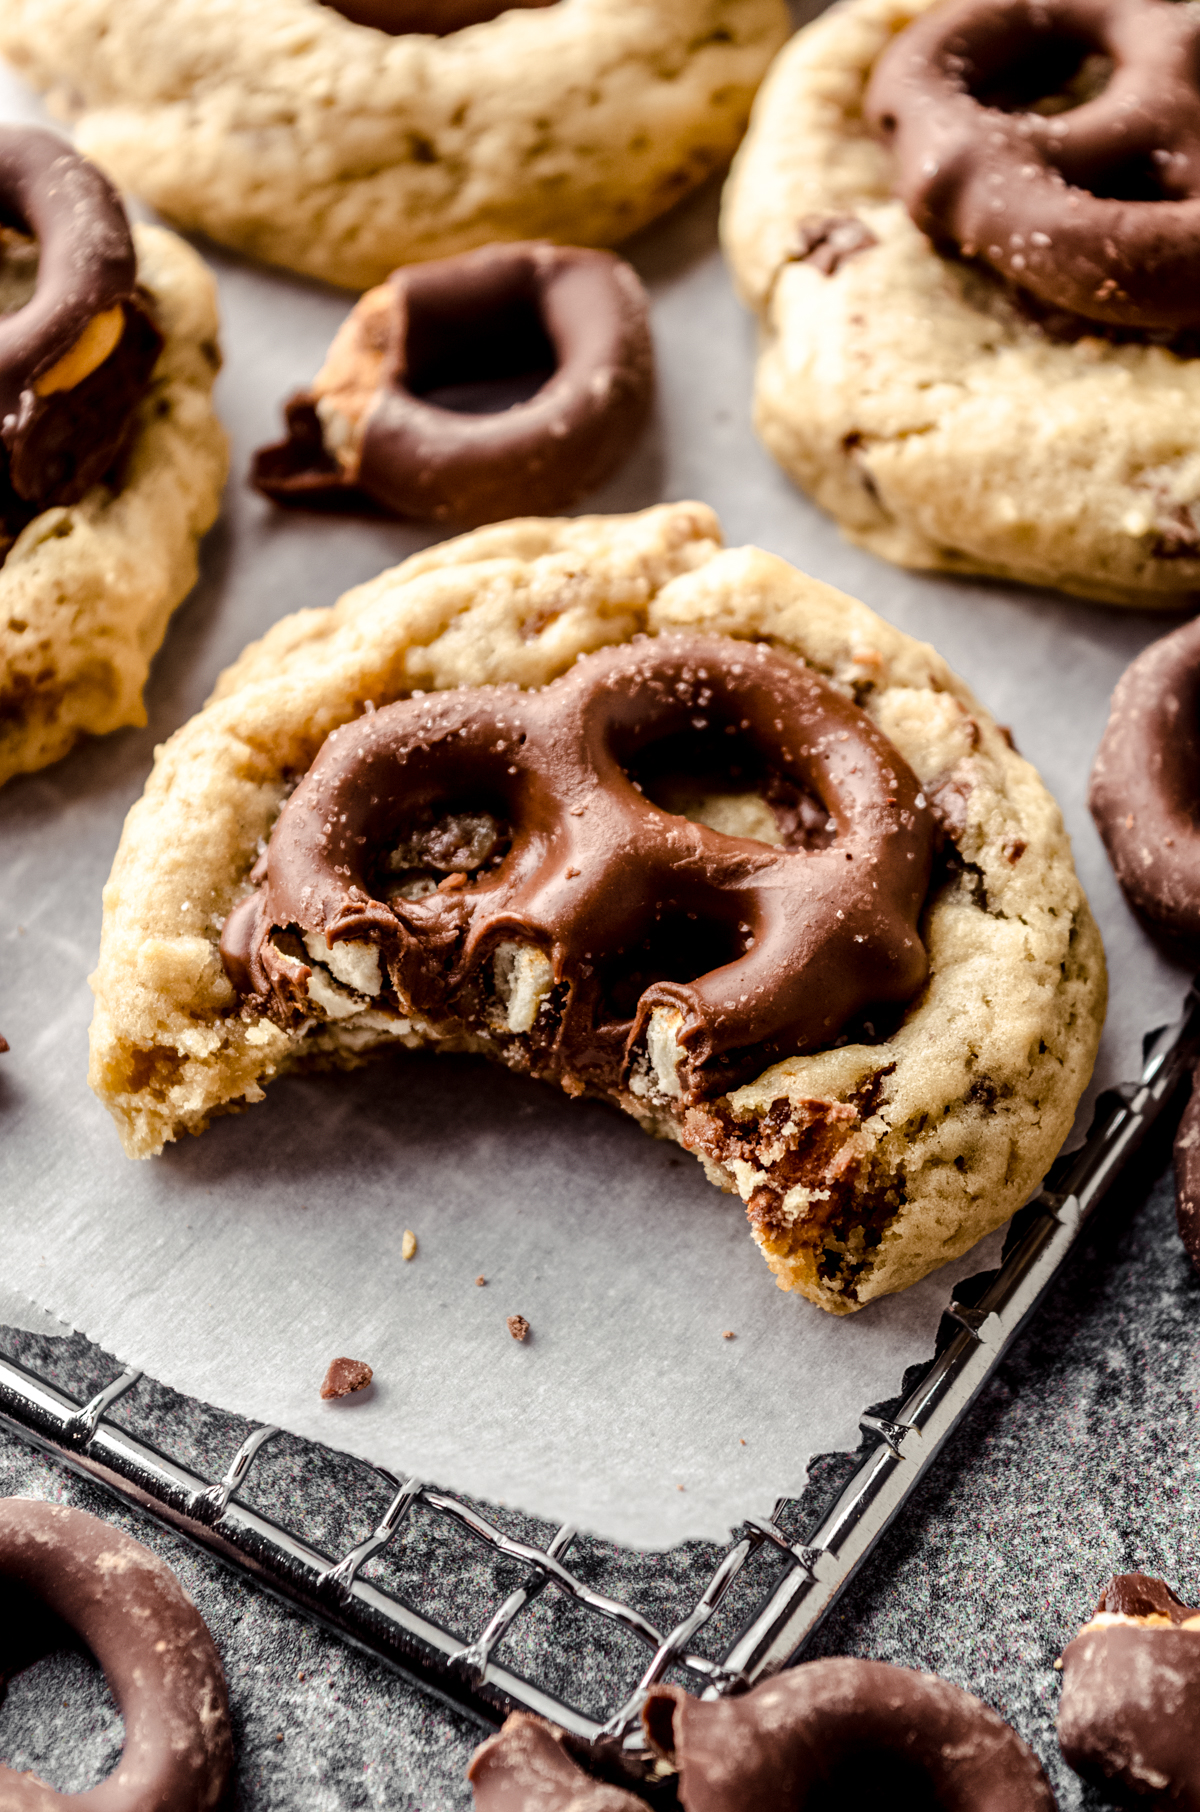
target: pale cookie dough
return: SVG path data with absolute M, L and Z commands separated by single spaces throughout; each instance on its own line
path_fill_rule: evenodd
M 140 282 L 148 292 L 164 343 L 126 460 L 118 493 L 98 484 L 76 506 L 48 508 L 25 527 L 0 568 L 0 782 L 56 761 L 85 733 L 99 734 L 147 721 L 141 696 L 152 658 L 163 638 L 169 617 L 196 582 L 198 541 L 215 519 L 228 462 L 225 435 L 212 410 L 211 389 L 220 362 L 215 287 L 201 259 L 176 236 L 157 227 L 133 226 Z
M 619 1101 L 648 1130 L 674 1139 L 700 1156 L 712 1180 L 745 1200 L 753 1232 L 780 1284 L 840 1314 L 908 1284 L 959 1254 L 1021 1206 L 1057 1152 L 1090 1074 L 1105 1009 L 1105 969 L 1099 936 L 1075 874 L 1059 811 L 1036 774 L 933 650 L 894 630 L 864 606 L 754 547 L 722 551 L 715 516 L 700 504 L 674 504 L 627 517 L 506 522 L 433 548 L 348 594 L 334 607 L 285 618 L 225 673 L 211 702 L 161 749 L 143 798 L 130 812 L 107 891 L 92 1036 L 91 1084 L 112 1112 L 130 1156 L 146 1156 L 220 1112 L 262 1099 L 263 1084 L 297 1062 L 352 1063 L 376 1045 L 437 1043 L 426 1028 L 372 1005 L 380 968 L 370 947 L 342 944 L 313 970 L 311 1022 L 294 1035 L 239 1009 L 218 954 L 218 939 L 287 793 L 332 729 L 413 690 L 497 682 L 541 686 L 565 671 L 580 653 L 648 631 L 696 629 L 767 641 L 806 660 L 855 699 L 907 758 L 948 836 L 921 925 L 932 966 L 928 983 L 889 1036 L 783 1062 L 726 1098 L 684 1111 L 655 1089 Z M 537 990 L 537 975 L 510 976 L 506 1061 L 519 1065 L 522 991 Z
M 64 115 L 78 119 L 79 149 L 172 220 L 261 259 L 358 289 L 379 283 L 399 264 L 455 253 L 490 241 L 548 238 L 571 244 L 614 244 L 653 219 L 728 160 L 743 132 L 754 90 L 788 28 L 784 0 L 570 0 L 536 10 L 515 10 L 442 38 L 413 34 L 395 37 L 353 23 L 315 0 L 22 0 L 0 7 L 0 50 Z
M 890 154 L 870 136 L 860 112 L 872 65 L 891 38 L 924 8 L 921 0 L 849 0 L 797 35 L 781 54 L 764 84 L 726 192 L 721 233 L 743 299 L 761 316 L 762 344 L 756 383 L 756 422 L 765 444 L 795 480 L 833 515 L 848 538 L 901 565 L 1019 579 L 1111 603 L 1151 607 L 1195 605 L 1200 591 L 1200 361 L 1148 343 L 1118 345 L 1085 328 L 1073 343 L 1051 337 L 988 270 L 938 253 L 891 194 Z

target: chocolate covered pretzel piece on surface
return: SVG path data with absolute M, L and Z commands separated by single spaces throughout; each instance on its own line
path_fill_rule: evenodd
M 1200 324 L 1200 28 L 1192 9 L 1162 0 L 956 0 L 934 8 L 903 31 L 878 59 L 867 94 L 866 116 L 895 151 L 895 188 L 918 226 L 936 242 L 950 242 L 1048 304 L 1108 325 L 1171 331 Z M 1068 70 L 1088 53 L 1112 61 L 1112 75 L 1099 93 L 1063 96 L 1061 110 L 1038 112 L 1036 97 L 1058 59 Z
M 773 1060 L 832 1044 L 848 1021 L 874 1003 L 910 1000 L 927 973 L 917 922 L 929 880 L 935 824 L 911 770 L 866 716 L 818 674 L 765 648 L 710 635 L 652 637 L 591 655 L 537 694 L 478 687 L 399 702 L 334 732 L 281 813 L 268 846 L 261 886 L 230 915 L 221 940 L 226 970 L 245 999 L 287 1028 L 313 1013 L 311 957 L 328 951 L 391 1009 L 435 1022 L 496 1023 L 495 992 L 506 995 L 506 1030 L 530 1036 L 530 1068 L 574 1088 L 630 1089 L 691 1103 L 719 1094 Z M 754 754 L 781 795 L 782 847 L 696 824 L 653 798 L 655 756 L 692 738 Z M 424 861 L 442 869 L 442 881 L 419 892 L 401 878 Z
M 124 448 L 163 342 L 138 289 L 135 248 L 121 200 L 106 178 L 55 134 L 39 128 L 0 126 L 0 278 L 6 310 L 0 318 L 0 531 L 2 552 L 27 522 L 47 507 L 74 503 L 109 472 Z
M 676 1686 L 651 1688 L 642 1714 L 651 1748 L 677 1776 L 678 1803 L 685 1812 L 799 1812 L 836 1807 L 842 1812 L 883 1805 L 939 1807 L 939 1812 L 1053 1812 L 1055 1802 L 1036 1756 L 1002 1718 L 978 1698 L 935 1676 L 868 1660 L 843 1658 L 802 1663 L 740 1696 L 700 1701 Z M 646 1800 L 623 1788 L 598 1781 L 570 1757 L 562 1733 L 526 1714 L 516 1714 L 474 1755 L 469 1772 L 478 1812 L 635 1812 Z
M 259 491 L 289 507 L 345 505 L 368 500 L 394 514 L 424 520 L 477 524 L 508 516 L 561 510 L 601 483 L 627 454 L 647 419 L 654 383 L 647 299 L 633 268 L 611 253 L 534 242 L 498 245 L 401 269 L 363 297 L 337 336 L 312 388 L 293 397 L 286 407 L 288 439 L 256 454 L 252 477 Z M 533 394 L 501 409 L 446 407 L 446 394 L 498 381 L 533 383 Z
M 1116 1576 L 1103 1591 L 1094 1615 L 1065 1650 L 1062 1659 L 1063 1693 L 1058 1720 L 1058 1738 L 1065 1758 L 1078 1773 L 1101 1788 L 1178 1812 L 1200 1812 L 1200 1608 L 1186 1606 L 1162 1580 L 1141 1573 Z
M 96 1812 L 211 1812 L 221 1801 L 232 1770 L 233 1756 L 225 1681 L 217 1652 L 202 1618 L 169 1568 L 143 1545 L 95 1517 L 61 1504 L 12 1498 L 0 1500 L 0 1584 L 10 1589 L 0 1640 L 0 1669 L 9 1653 L 21 1665 L 37 1650 L 39 1626 L 46 1616 L 62 1620 L 85 1643 L 100 1664 L 124 1721 L 125 1739 L 120 1761 L 107 1779 L 78 1798 Z M 31 1774 L 20 1774 L 0 1764 L 0 1802 L 8 1812 L 50 1812 L 77 1797 L 59 1794 Z

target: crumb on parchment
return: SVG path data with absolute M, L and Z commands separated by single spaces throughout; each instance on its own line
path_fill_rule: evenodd
M 507 1327 L 513 1339 L 519 1342 L 524 1342 L 530 1333 L 530 1324 L 526 1318 L 518 1314 L 507 1316 Z
M 403 1232 L 401 1252 L 403 1259 L 410 1262 L 415 1256 L 418 1249 L 417 1235 L 410 1229 Z
M 364 1389 L 371 1383 L 373 1376 L 372 1368 L 364 1362 L 344 1357 L 334 1358 L 330 1364 L 320 1389 L 320 1395 L 323 1400 L 339 1399 Z

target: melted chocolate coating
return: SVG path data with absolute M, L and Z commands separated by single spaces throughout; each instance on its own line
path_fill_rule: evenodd
M 0 1651 L 0 1671 L 10 1654 L 26 1661 L 46 1648 L 27 1621 L 41 1610 L 69 1626 L 99 1661 L 125 1723 L 125 1740 L 120 1762 L 108 1779 L 82 1797 L 97 1812 L 206 1812 L 217 1804 L 230 1776 L 233 1757 L 225 1683 L 219 1659 L 203 1620 L 168 1567 L 133 1538 L 80 1511 L 46 1502 L 0 1499 L 0 1576 L 24 1590 L 10 1601 Z M 0 1766 L 0 1803 L 13 1812 L 44 1812 L 67 1801 L 36 1778 Z
M 908 1001 L 926 978 L 926 956 L 916 927 L 929 881 L 935 822 L 906 763 L 868 718 L 816 673 L 764 647 L 710 635 L 648 637 L 589 656 L 544 690 L 464 688 L 396 703 L 334 731 L 281 813 L 268 845 L 264 884 L 228 916 L 221 947 L 227 971 L 243 997 L 287 1027 L 307 1018 L 309 969 L 277 947 L 272 935 L 292 929 L 379 946 L 400 1008 L 439 1023 L 486 1020 L 485 970 L 499 943 L 514 940 L 545 952 L 553 971 L 553 1001 L 532 1028 L 528 1060 L 535 1073 L 611 1090 L 626 1084 L 655 1007 L 678 1011 L 679 1085 L 684 1102 L 709 1098 L 788 1054 L 830 1046 L 853 1016 L 879 1001 Z M 629 775 L 652 770 L 656 753 L 707 734 L 719 745 L 731 728 L 795 800 L 793 848 L 723 835 L 653 803 Z M 419 824 L 482 807 L 511 839 L 497 833 L 424 898 L 389 897 L 381 863 Z M 804 847 L 804 805 L 821 828 Z
M 679 1801 L 686 1812 L 802 1812 L 835 1807 L 841 1812 L 887 1805 L 941 1812 L 1053 1812 L 1054 1801 L 1036 1756 L 994 1710 L 970 1694 L 934 1676 L 871 1661 L 846 1658 L 804 1663 L 736 1698 L 700 1702 L 676 1687 L 654 1689 L 642 1714 L 651 1744 L 679 1767 Z
M 478 1812 L 645 1812 L 645 1801 L 622 1788 L 598 1781 L 579 1767 L 566 1750 L 564 1732 L 525 1712 L 509 1715 L 501 1732 L 484 1743 L 473 1755 L 468 1771 Z
M 321 0 L 353 23 L 395 35 L 421 33 L 443 36 L 475 24 L 486 22 L 509 10 L 546 7 L 557 0 Z
M 38 280 L 28 303 L 0 319 L 0 507 L 5 542 L 46 507 L 73 503 L 110 471 L 122 451 L 134 423 L 134 410 L 149 381 L 163 341 L 136 290 L 136 255 L 120 198 L 105 177 L 54 134 L 33 127 L 0 127 L 0 224 L 37 239 Z M 113 351 L 79 382 L 41 394 L 36 385 L 76 344 L 91 321 L 119 306 L 125 321 Z
M 1174 1144 L 1174 1163 L 1176 1183 L 1176 1212 L 1178 1229 L 1185 1249 L 1194 1267 L 1200 1273 L 1200 1072 L 1194 1072 L 1191 1095 L 1178 1127 Z
M 388 352 L 366 422 L 357 470 L 343 471 L 325 449 L 312 393 L 297 394 L 287 406 L 288 439 L 257 453 L 251 478 L 258 489 L 278 503 L 307 506 L 344 502 L 358 492 L 399 516 L 472 525 L 516 515 L 555 513 L 600 484 L 622 460 L 648 417 L 653 387 L 653 356 L 646 296 L 632 268 L 612 253 L 533 242 L 491 247 L 402 269 L 388 279 L 395 299 Z M 441 406 L 422 393 L 483 378 L 525 376 L 548 364 L 555 368 L 529 399 L 495 413 L 468 413 Z
M 1200 708 L 1200 617 L 1152 644 L 1127 669 L 1113 692 L 1109 720 L 1092 768 L 1088 803 L 1119 882 L 1133 906 L 1158 927 L 1200 953 Z
M 951 242 L 1045 302 L 1103 324 L 1171 331 L 1200 324 L 1200 24 L 1190 8 L 1162 0 L 960 0 L 933 9 L 903 31 L 879 58 L 869 87 L 865 111 L 873 127 L 895 147 L 895 188 L 918 226 L 936 242 Z M 1036 76 L 1061 64 L 1064 80 L 1089 52 L 1112 58 L 1112 77 L 1101 93 L 1049 114 L 1031 110 L 1042 91 Z
M 1177 1626 L 1200 1611 L 1184 1605 L 1162 1581 L 1136 1574 L 1116 1577 L 1105 1590 L 1097 1609 L 1132 1616 L 1165 1615 L 1171 1618 L 1171 1627 L 1121 1624 L 1084 1629 L 1062 1654 L 1063 1692 L 1058 1721 L 1059 1742 L 1066 1760 L 1083 1778 L 1128 1797 L 1145 1797 L 1176 1812 L 1200 1812 L 1200 1629 L 1186 1630 Z

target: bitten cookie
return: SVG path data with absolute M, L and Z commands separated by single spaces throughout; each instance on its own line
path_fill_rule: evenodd
M 763 322 L 755 401 L 758 430 L 773 454 L 854 541 L 903 566 L 1008 577 L 1122 605 L 1193 604 L 1200 582 L 1200 360 L 1195 355 L 1196 285 L 1182 267 L 1195 242 L 1196 201 L 1168 198 L 1175 175 L 1167 150 L 1184 74 L 1167 75 L 1162 36 L 1193 31 L 1186 10 L 1149 0 L 1054 0 L 1047 12 L 1015 0 L 961 0 L 933 9 L 918 0 L 849 0 L 794 37 L 765 81 L 725 196 L 722 237 L 743 298 Z M 1118 56 L 1110 93 L 1094 94 L 1106 49 Z M 1125 169 L 1109 115 L 1121 107 L 1129 129 Z M 909 54 L 900 34 L 916 20 L 925 35 Z M 1088 138 L 1093 161 L 1055 148 Z M 888 52 L 890 86 L 870 88 Z M 1150 72 L 1135 60 L 1145 42 Z
M 215 518 L 227 464 L 225 437 L 211 409 L 211 389 L 219 361 L 214 285 L 200 259 L 175 236 L 154 227 L 129 228 L 119 199 L 102 176 L 55 136 L 31 128 L 0 129 L 0 195 L 8 217 L 28 230 L 5 229 L 0 247 L 0 280 L 6 302 L 0 337 L 0 782 L 58 759 L 83 735 L 145 722 L 141 690 L 171 613 L 195 582 L 197 541 Z
M 745 1200 L 753 1232 L 781 1285 L 846 1313 L 956 1257 L 1020 1206 L 1058 1150 L 1092 1067 L 1105 1005 L 1104 958 L 1056 806 L 1036 775 L 939 657 L 843 595 L 755 548 L 721 551 L 716 518 L 702 505 L 679 503 L 628 517 L 508 522 L 422 553 L 323 610 L 286 618 L 227 671 L 208 706 L 166 744 L 126 827 L 107 889 L 90 1076 L 134 1157 L 253 1100 L 274 1075 L 299 1063 L 351 1063 L 388 1044 L 476 1050 L 615 1102 L 647 1128 L 694 1151 L 714 1182 Z M 361 764 L 408 762 L 412 825 L 375 822 L 381 793 Z M 773 968 L 798 888 L 813 895 L 793 962 L 813 960 L 808 987 Z M 643 875 L 623 822 L 655 819 Z M 438 994 L 425 958 L 437 940 L 452 995 Z M 500 901 L 500 920 L 474 918 L 480 899 Z M 598 888 L 592 858 L 610 863 L 613 888 Z M 631 914 L 627 937 L 610 919 L 616 907 Z M 578 1038 L 577 1005 L 598 1037 Z
M 438 38 L 411 29 L 407 21 L 431 8 L 323 5 L 313 0 L 91 0 L 10 0 L 0 15 L 0 51 L 62 111 L 77 120 L 80 148 L 173 221 L 270 262 L 357 289 L 380 283 L 398 264 L 450 254 L 498 239 L 543 238 L 591 246 L 615 243 L 658 216 L 728 159 L 742 134 L 756 84 L 788 30 L 784 0 L 562 0 L 556 5 L 456 9 L 485 19 Z M 392 20 L 392 32 L 355 22 L 354 12 Z

